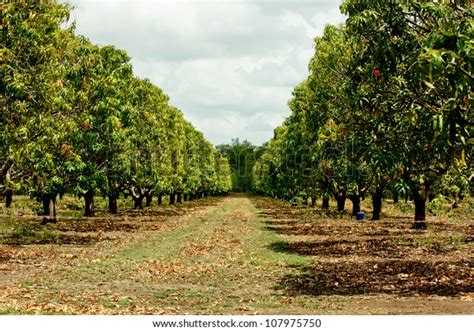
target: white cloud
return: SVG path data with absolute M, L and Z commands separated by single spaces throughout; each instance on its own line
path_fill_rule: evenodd
M 307 77 L 307 65 L 313 53 L 313 38 L 322 33 L 325 25 L 339 23 L 344 19 L 338 10 L 338 1 L 327 0 L 299 1 L 203 0 L 199 1 L 143 0 L 69 0 L 76 7 L 72 16 L 77 22 L 77 31 L 99 44 L 113 44 L 127 51 L 131 55 L 136 75 L 148 78 L 163 89 L 171 98 L 171 102 L 182 110 L 186 117 L 214 143 L 225 143 L 236 137 L 249 140 L 256 144 L 261 144 L 273 136 L 273 128 L 281 123 L 288 113 L 287 102 L 294 86 Z

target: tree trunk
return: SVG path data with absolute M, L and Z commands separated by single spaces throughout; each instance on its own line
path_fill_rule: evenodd
M 112 193 L 111 192 L 108 196 L 108 207 L 109 213 L 113 214 L 117 214 L 118 210 L 117 198 L 116 194 Z
M 84 194 L 85 204 L 85 211 L 84 216 L 89 217 L 95 216 L 94 215 L 94 208 L 93 204 L 94 200 L 94 192 L 93 190 L 89 190 Z
M 169 205 L 174 205 L 175 203 L 175 194 L 173 193 L 171 193 L 169 197 Z
M 458 208 L 458 200 L 456 194 L 454 194 L 453 197 L 454 203 L 453 201 L 452 208 L 454 209 Z
M 153 195 L 150 193 L 146 193 L 145 196 L 146 202 L 145 206 L 148 207 L 150 207 L 152 203 L 152 201 Z
M 340 195 L 336 197 L 337 205 L 337 209 L 339 212 L 343 212 L 345 209 L 345 203 L 346 197 L 345 193 L 338 194 Z
M 394 191 L 392 192 L 393 196 L 393 200 L 394 204 L 397 204 L 399 201 L 399 195 L 397 191 Z
M 162 196 L 160 193 L 158 196 L 158 205 L 162 205 Z
M 315 207 L 316 205 L 316 200 L 317 200 L 316 196 L 312 196 L 311 199 L 311 207 Z
M 303 196 L 302 201 L 303 206 L 308 206 L 308 198 L 305 194 L 305 196 Z
M 138 194 L 140 195 L 132 195 L 132 196 L 134 203 L 134 209 L 138 209 L 142 210 L 143 208 L 143 201 L 145 197 L 143 194 Z
M 352 216 L 356 216 L 357 213 L 360 212 L 361 208 L 361 198 L 360 194 L 355 194 L 350 196 L 350 199 L 352 203 Z
M 5 203 L 6 208 L 10 208 L 12 204 L 13 200 L 13 190 L 9 189 L 5 191 L 5 193 L 6 205 Z
M 56 222 L 56 196 L 54 196 L 52 200 L 51 198 L 51 202 L 52 206 L 51 205 L 50 210 L 52 207 L 52 213 L 53 221 Z
M 118 210 L 118 207 L 117 200 L 119 196 L 119 192 L 117 184 L 114 180 L 112 176 L 108 176 L 108 180 L 107 178 L 109 190 L 108 199 L 108 209 L 109 213 L 113 214 L 117 214 Z M 111 169 L 107 166 L 107 170 L 110 174 L 111 173 Z
M 177 203 L 182 203 L 182 194 L 183 193 L 179 192 L 177 194 Z
M 413 226 L 414 229 L 426 229 L 426 208 L 427 192 L 426 187 L 422 186 L 418 188 L 413 190 L 413 198 L 415 205 L 415 222 Z
M 56 196 L 47 194 L 42 197 L 43 209 L 43 216 L 44 216 L 42 221 L 41 224 L 44 225 L 48 223 L 56 223 Z
M 188 199 L 188 194 L 184 193 L 183 196 L 183 200 L 185 203 Z
M 42 216 L 49 216 L 50 214 L 50 199 L 49 195 L 45 195 L 40 199 L 42 200 L 43 210 Z
M 322 204 L 322 209 L 327 209 L 325 210 L 329 209 L 329 197 L 323 197 Z
M 375 191 L 372 195 L 372 202 L 373 206 L 372 219 L 370 220 L 380 220 L 381 216 L 382 205 L 383 193 L 383 187 L 377 187 Z

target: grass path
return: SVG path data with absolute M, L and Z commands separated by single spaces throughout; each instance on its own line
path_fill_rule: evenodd
M 245 195 L 232 195 L 204 208 L 191 209 L 181 218 L 171 218 L 156 231 L 114 232 L 122 240 L 97 242 L 76 256 L 65 251 L 50 259 L 51 264 L 57 263 L 46 273 L 37 273 L 22 279 L 18 278 L 0 288 L 0 313 L 119 314 L 308 314 L 390 312 L 436 313 L 440 311 L 413 309 L 409 307 L 436 306 L 440 302 L 436 300 L 432 303 L 415 298 L 403 298 L 397 301 L 388 296 L 379 296 L 297 295 L 289 292 L 282 281 L 290 274 L 297 274 L 319 262 L 316 256 L 286 253 L 284 247 L 277 247 L 280 243 L 290 240 L 290 236 L 269 230 L 273 219 L 258 210 L 252 199 Z M 459 303 L 458 312 L 471 309 L 465 303 Z M 151 224 L 155 222 L 152 218 L 145 220 Z
M 291 301 L 282 291 L 275 288 L 277 280 L 282 274 L 281 266 L 288 264 L 301 264 L 306 258 L 274 252 L 268 249 L 276 234 L 263 230 L 264 225 L 250 199 L 243 195 L 234 195 L 196 215 L 191 212 L 179 226 L 158 234 L 148 233 L 135 234 L 127 245 L 115 251 L 109 242 L 107 251 L 102 247 L 82 263 L 59 266 L 46 275 L 42 273 L 20 281 L 20 287 L 10 287 L 5 290 L 6 296 L 0 297 L 3 313 L 113 313 L 162 313 L 166 314 L 201 313 L 211 314 L 246 313 L 292 313 Z M 67 259 L 67 254 L 61 254 Z

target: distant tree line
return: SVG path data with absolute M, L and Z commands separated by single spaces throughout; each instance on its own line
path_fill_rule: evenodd
M 232 140 L 231 144 L 223 144 L 217 146 L 217 150 L 229 160 L 231 170 L 232 186 L 232 191 L 237 192 L 252 192 L 253 190 L 252 169 L 257 159 L 263 151 L 263 147 L 258 147 L 246 140 L 241 141 L 237 138 Z

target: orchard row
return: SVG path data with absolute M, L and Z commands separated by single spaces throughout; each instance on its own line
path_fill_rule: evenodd
M 406 1 L 384 0 L 379 1 L 345 0 L 340 9 L 347 19 L 342 26 L 327 26 L 322 37 L 315 39 L 315 53 L 309 64 L 309 77 L 295 88 L 289 104 L 292 113 L 277 130 L 253 170 L 254 185 L 257 192 L 281 198 L 323 199 L 322 208 L 328 208 L 330 197 L 337 201 L 338 209 L 342 211 L 347 198 L 353 202 L 353 213 L 359 212 L 361 196 L 372 194 L 373 202 L 372 218 L 376 220 L 381 218 L 382 199 L 389 194 L 397 201 L 399 195 L 412 197 L 415 205 L 415 228 L 425 228 L 425 201 L 438 195 L 450 198 L 456 207 L 457 200 L 472 192 L 473 113 L 474 17 L 472 1 Z
M 112 46 L 99 46 L 74 33 L 74 25 L 67 25 L 71 8 L 54 0 L 32 1 L 7 1 L 0 5 L 2 26 L 0 36 L 1 52 L 0 177 L 0 189 L 6 196 L 8 206 L 14 191 L 26 192 L 43 203 L 43 211 L 46 216 L 55 217 L 55 200 L 68 191 L 85 198 L 85 216 L 91 216 L 94 212 L 93 203 L 96 193 L 108 197 L 110 213 L 117 213 L 117 200 L 121 193 L 132 196 L 138 209 L 145 198 L 149 203 L 154 196 L 170 195 L 170 201 L 185 195 L 191 197 L 228 192 L 231 187 L 229 163 L 183 116 L 180 110 L 170 104 L 167 95 L 149 81 L 135 77 L 127 53 Z

